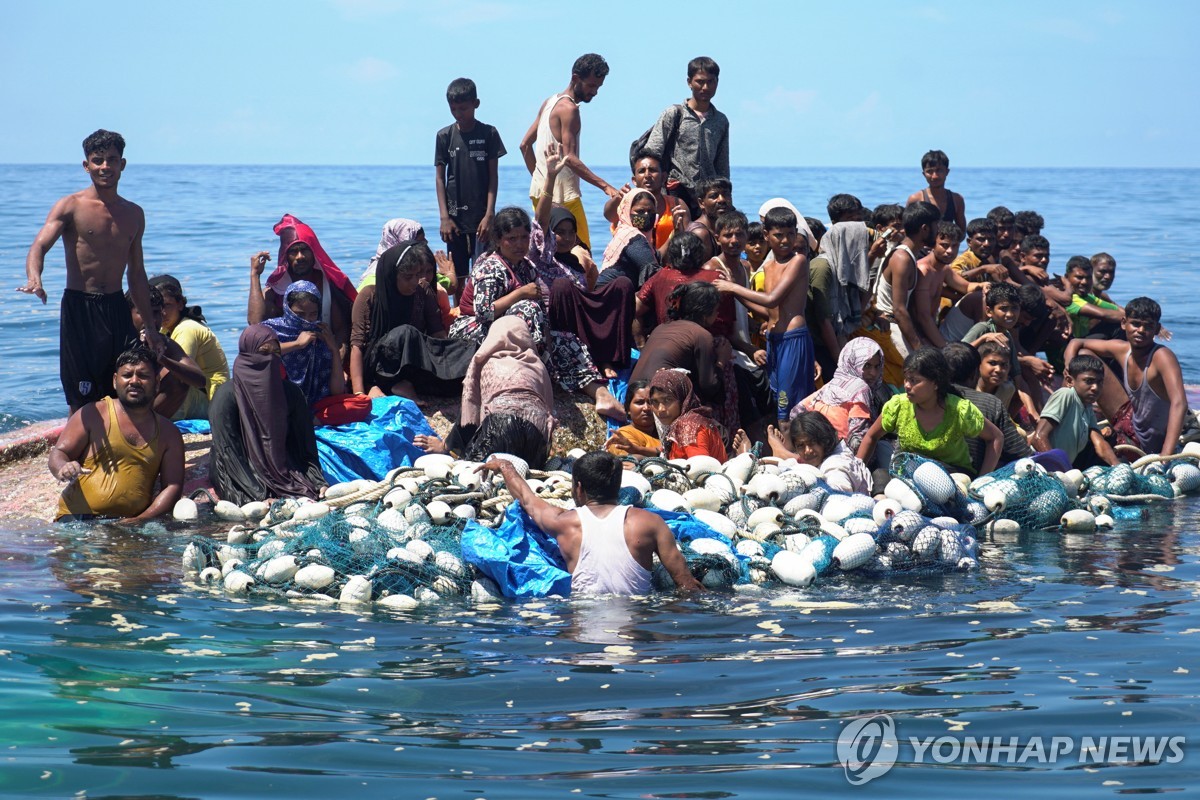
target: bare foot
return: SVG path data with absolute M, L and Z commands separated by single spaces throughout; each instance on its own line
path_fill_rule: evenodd
M 413 442 L 415 446 L 421 449 L 427 453 L 439 453 L 444 454 L 448 452 L 444 441 L 436 436 L 419 434 L 414 437 Z
M 372 386 L 367 394 L 368 398 L 374 399 L 381 398 L 386 396 L 380 387 L 376 386 Z
M 749 438 L 743 429 L 738 429 L 733 438 L 732 443 L 732 447 L 735 452 L 739 454 L 743 454 L 749 452 L 751 446 Z
M 601 365 L 600 369 L 601 373 L 606 380 L 612 380 L 618 378 L 618 373 L 613 364 L 610 363 Z
M 626 421 L 627 417 L 623 404 L 619 402 L 603 384 L 598 382 L 591 385 L 596 387 L 593 396 L 597 413 L 602 416 L 621 422 Z
M 768 426 L 767 431 L 767 441 L 773 456 L 784 459 L 796 457 L 790 450 L 789 443 L 785 440 L 784 436 L 776 426 Z
M 412 383 L 406 380 L 400 380 L 395 383 L 391 390 L 391 395 L 401 397 L 415 401 L 417 398 L 417 394 Z

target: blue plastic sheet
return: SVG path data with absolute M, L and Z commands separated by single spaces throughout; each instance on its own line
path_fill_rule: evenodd
M 496 583 L 505 597 L 542 597 L 550 595 L 569 595 L 571 587 L 571 578 L 555 539 L 538 528 L 517 502 L 511 502 L 500 525 L 493 530 L 473 521 L 468 522 L 462 535 L 462 549 L 464 560 L 473 565 Z M 687 513 L 647 509 L 663 518 L 677 540 L 683 544 L 697 538 L 713 538 L 731 545 L 729 539 Z
M 192 420 L 179 420 L 174 423 L 181 434 L 202 434 L 206 435 L 211 433 L 211 427 L 210 422 L 206 419 L 196 419 Z
M 395 467 L 411 465 L 424 452 L 411 443 L 417 434 L 436 435 L 414 401 L 397 397 L 386 397 L 373 399 L 370 417 L 366 421 L 337 426 L 315 428 L 315 432 L 322 471 L 330 484 L 363 478 L 381 480 Z

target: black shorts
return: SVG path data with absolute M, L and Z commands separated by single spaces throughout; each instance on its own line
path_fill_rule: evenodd
M 132 322 L 130 309 L 122 293 L 99 294 L 67 289 L 63 294 L 60 316 L 60 380 L 69 405 L 74 409 L 113 393 L 112 381 L 117 357 L 139 340 Z

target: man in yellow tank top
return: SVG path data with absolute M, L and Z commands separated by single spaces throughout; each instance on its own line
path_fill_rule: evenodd
M 113 516 L 123 523 L 137 523 L 168 513 L 181 495 L 184 469 L 184 444 L 175 424 L 153 410 L 159 367 L 153 352 L 139 345 L 119 356 L 112 382 L 116 400 L 110 396 L 84 406 L 72 415 L 49 455 L 49 469 L 56 479 L 65 484 L 55 518 L 64 521 Z M 156 479 L 159 483 L 159 493 L 154 494 Z

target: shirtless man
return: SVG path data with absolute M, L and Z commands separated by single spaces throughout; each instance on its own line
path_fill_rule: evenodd
M 579 142 L 581 123 L 579 104 L 590 102 L 598 93 L 609 71 L 609 66 L 601 56 L 590 52 L 578 58 L 573 65 L 570 83 L 564 91 L 549 98 L 542 104 L 535 119 L 521 141 L 520 149 L 526 165 L 532 176 L 530 191 L 531 201 L 536 210 L 537 200 L 544 190 L 546 174 L 544 152 L 551 141 L 559 142 L 566 157 L 567 165 L 559 175 L 552 191 L 553 202 L 568 209 L 576 219 L 577 237 L 582 245 L 590 250 L 591 240 L 579 188 L 580 178 L 605 192 L 610 198 L 619 195 L 618 190 L 591 171 L 579 157 Z
M 1132 300 L 1125 306 L 1122 326 L 1128 341 L 1071 339 L 1064 356 L 1067 362 L 1084 351 L 1121 364 L 1125 373 L 1122 380 L 1114 379 L 1107 369 L 1104 384 L 1111 384 L 1115 389 L 1104 387 L 1097 403 L 1117 430 L 1148 454 L 1172 455 L 1177 451 L 1188 408 L 1181 368 L 1175 355 L 1170 349 L 1154 342 L 1161 329 L 1161 307 L 1151 298 L 1141 297 Z
M 153 409 L 159 366 L 152 350 L 138 346 L 120 354 L 110 385 L 116 393 L 116 402 L 111 397 L 86 405 L 71 416 L 48 457 L 50 473 L 65 484 L 55 519 L 64 521 L 116 516 L 121 523 L 138 523 L 170 512 L 181 495 L 184 472 L 184 445 L 177 427 Z M 162 488 L 154 494 L 156 479 Z
M 806 324 L 805 312 L 808 300 L 809 264 L 803 248 L 797 248 L 800 240 L 797 216 L 785 207 L 770 209 L 762 223 L 765 237 L 772 250 L 773 260 L 764 263 L 764 292 L 757 292 L 728 280 L 718 280 L 713 283 L 720 291 L 731 293 L 745 305 L 755 304 L 768 310 L 769 325 L 766 348 L 768 379 L 778 421 L 788 420 L 792 407 L 814 391 L 814 354 L 812 338 Z
M 16 291 L 37 296 L 44 304 L 48 300 L 42 284 L 45 256 L 62 236 L 66 259 L 66 283 L 60 311 L 60 378 L 71 413 L 111 392 L 110 380 L 117 357 L 138 339 L 121 287 L 128 266 L 128 284 L 135 306 L 143 320 L 153 319 L 142 248 L 145 219 L 142 208 L 118 195 L 117 186 L 126 162 L 123 156 L 125 141 L 120 134 L 100 129 L 83 140 L 84 157 L 83 166 L 93 183 L 90 187 L 57 200 L 32 245 L 26 259 L 27 283 Z M 157 353 L 163 350 L 166 341 L 157 330 L 143 330 L 148 345 Z
M 906 206 L 902 218 L 904 241 L 893 250 L 882 267 L 878 281 L 875 301 L 880 328 L 890 332 L 891 349 L 884 344 L 885 362 L 893 362 L 898 370 L 906 357 L 921 346 L 921 339 L 910 310 L 910 300 L 916 284 L 918 254 L 933 243 L 940 215 L 936 207 L 925 201 L 916 201 Z
M 555 538 L 572 579 L 572 595 L 644 595 L 650 593 L 653 556 L 657 555 L 680 591 L 688 593 L 703 589 L 688 569 L 674 536 L 661 517 L 649 511 L 616 504 L 623 470 L 620 460 L 607 452 L 592 452 L 576 460 L 572 472 L 572 497 L 575 509 L 563 509 L 551 505 L 537 495 L 520 475 L 511 461 L 494 457 L 477 469 L 481 472 L 499 472 L 508 490 L 538 527 Z
M 701 213 L 695 220 L 687 225 L 685 230 L 697 236 L 705 247 L 704 261 L 708 261 L 720 252 L 716 239 L 716 221 L 718 217 L 730 210 L 733 206 L 731 181 L 723 177 L 712 177 L 702 181 L 695 187 Z
M 917 278 L 910 302 L 912 319 L 922 343 L 942 349 L 947 343 L 937 325 L 941 299 L 948 275 L 952 274 L 951 265 L 957 256 L 962 239 L 962 231 L 956 223 L 942 220 L 937 225 L 933 245 L 928 255 L 917 261 Z

